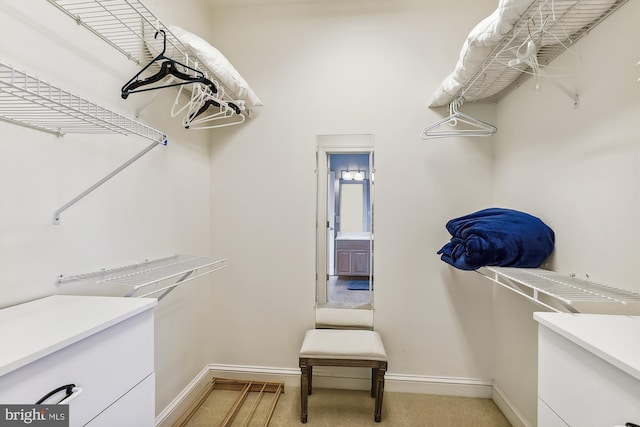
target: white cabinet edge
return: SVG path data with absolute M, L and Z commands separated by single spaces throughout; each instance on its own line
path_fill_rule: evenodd
M 0 341 L 4 350 L 0 353 L 0 376 L 8 373 L 136 315 L 153 308 L 157 304 L 157 300 L 152 298 L 136 298 L 89 296 L 55 295 L 0 310 Z
M 640 381 L 640 316 L 589 314 L 555 313 L 535 312 L 534 319 L 542 325 L 555 332 L 579 346 L 603 359 L 632 376 Z

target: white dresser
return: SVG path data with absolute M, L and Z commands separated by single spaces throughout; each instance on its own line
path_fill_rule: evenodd
M 538 363 L 538 427 L 605 427 L 624 426 L 628 421 L 640 425 L 640 316 L 552 313 L 535 313 L 534 318 L 539 322 Z
M 140 427 L 153 426 L 155 421 L 154 330 L 154 307 L 157 303 L 156 299 L 83 296 L 52 296 L 0 310 L 0 404 L 34 404 L 52 390 L 67 384 L 76 384 L 76 392 L 63 402 L 69 405 L 70 426 Z M 44 403 L 53 404 L 66 396 L 64 391 L 53 396 Z

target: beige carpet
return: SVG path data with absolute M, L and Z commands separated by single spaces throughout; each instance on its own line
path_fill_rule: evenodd
M 415 427 L 510 427 L 509 422 L 490 399 L 481 399 L 406 393 L 384 392 L 382 419 L 381 423 L 374 423 L 374 400 L 367 391 L 340 390 L 318 388 L 309 397 L 308 426 L 345 427 L 376 426 Z M 191 427 L 218 426 L 239 393 L 231 391 L 214 390 L 186 426 Z M 269 426 L 276 427 L 303 426 L 300 422 L 299 388 L 287 387 L 280 397 Z M 270 393 L 264 395 L 248 426 L 260 426 L 274 395 Z M 243 426 L 258 393 L 250 393 L 240 412 L 234 421 L 233 426 Z

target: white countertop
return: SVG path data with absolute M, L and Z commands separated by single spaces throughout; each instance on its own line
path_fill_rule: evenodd
M 631 375 L 640 381 L 640 316 L 592 314 L 545 313 L 535 312 L 534 317 L 539 323 L 578 345 L 591 352 Z
M 133 316 L 154 307 L 157 303 L 156 299 L 149 298 L 55 295 L 0 310 L 0 377 L 10 372 Z

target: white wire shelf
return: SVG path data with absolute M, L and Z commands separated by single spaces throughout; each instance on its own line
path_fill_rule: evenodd
M 165 143 L 166 137 L 164 133 L 131 119 L 110 110 L 32 75 L 0 62 L 0 119 L 17 124 L 61 136 L 67 133 L 113 133 L 126 135 L 133 134 L 158 142 Z
M 476 271 L 483 276 L 500 285 L 525 297 L 533 302 L 553 311 L 562 312 L 606 314 L 625 314 L 640 315 L 640 294 L 634 292 L 616 288 L 542 269 L 495 267 L 484 267 Z
M 629 0 L 532 0 L 531 4 L 514 26 L 488 54 L 465 83 L 459 93 L 452 96 L 449 102 L 461 95 L 468 102 L 497 102 L 533 75 L 532 69 L 525 64 L 513 66 L 506 65 L 514 58 L 514 50 L 526 43 L 531 34 L 535 34 L 533 40 L 539 48 L 536 55 L 537 62 L 544 67 L 573 44 Z M 568 93 L 576 104 L 578 103 L 577 95 Z M 550 74 L 551 82 L 558 86 Z M 566 92 L 566 88 L 558 87 Z
M 146 65 L 163 50 L 163 42 L 161 36 L 154 40 L 154 34 L 159 30 L 163 30 L 166 35 L 166 54 L 188 66 L 201 71 L 207 76 L 217 82 L 231 98 L 238 98 L 238 94 L 233 93 L 230 88 L 220 82 L 213 71 L 209 68 L 178 39 L 156 15 L 139 0 L 46 0 L 70 17 L 79 25 L 84 27 L 123 54 L 129 59 L 142 66 Z
M 106 42 L 133 61 L 140 65 L 149 62 L 152 58 L 151 54 L 144 45 L 144 34 L 154 34 L 160 20 L 143 4 L 138 0 L 47 0 L 53 5 L 69 16 L 79 25 L 84 27 Z M 168 39 L 167 44 L 176 47 L 174 41 Z
M 124 296 L 145 297 L 160 293 L 159 300 L 175 288 L 190 281 L 204 276 L 227 267 L 227 258 L 215 260 L 208 257 L 177 254 L 169 257 L 137 263 L 132 265 L 102 270 L 95 272 L 68 276 L 60 275 L 57 280 L 59 284 L 75 281 L 85 281 L 98 285 L 118 285 L 131 288 Z M 177 280 L 171 284 L 166 284 L 171 280 Z

